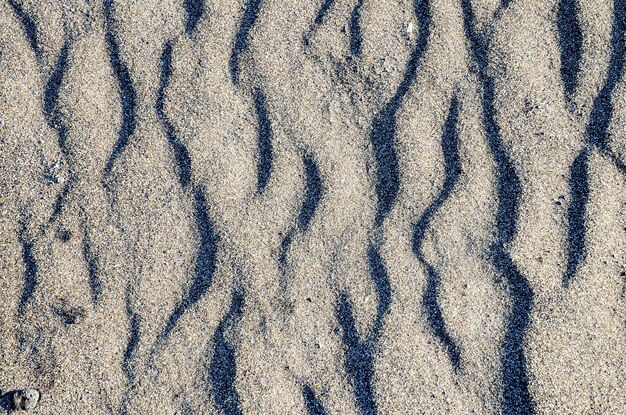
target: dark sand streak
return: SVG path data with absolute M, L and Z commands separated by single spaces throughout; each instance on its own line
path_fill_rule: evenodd
M 60 90 L 67 67 L 69 51 L 71 46 L 71 42 L 66 40 L 59 54 L 54 70 L 47 83 L 44 91 L 43 102 L 44 113 L 46 117 L 49 126 L 57 132 L 58 136 L 58 143 L 64 155 L 67 156 L 66 142 L 68 133 L 68 128 L 61 115 L 58 108 L 58 102 Z
M 229 60 L 229 67 L 232 80 L 235 85 L 239 85 L 240 79 L 240 60 L 241 56 L 248 48 L 249 38 L 250 32 L 258 16 L 262 4 L 264 0 L 248 0 L 245 11 L 242 17 L 240 25 L 236 35 L 231 56 Z
M 318 165 L 317 164 L 316 159 L 309 155 L 305 155 L 303 161 L 305 169 L 306 179 L 306 185 L 305 196 L 298 218 L 298 226 L 301 231 L 306 231 L 318 207 L 322 197 L 322 183 Z
M 603 155 L 610 159 L 622 174 L 626 178 L 626 166 L 613 151 L 609 145 L 609 129 L 613 112 L 612 96 L 623 75 L 626 56 L 625 48 L 626 28 L 626 0 L 615 0 L 611 40 L 611 52 L 607 77 L 603 86 L 593 103 L 589 123 L 586 130 L 587 142 L 574 161 L 570 169 L 569 184 L 572 198 L 568 210 L 568 256 L 567 267 L 563 276 L 562 285 L 567 288 L 574 279 L 579 266 L 585 257 L 586 233 L 586 210 L 589 197 L 589 159 L 592 148 L 596 148 Z
M 361 52 L 362 37 L 360 21 L 361 17 L 361 9 L 363 5 L 363 0 L 357 0 L 356 4 L 352 11 L 351 16 L 349 23 L 350 37 L 350 49 L 351 55 L 356 57 L 360 56 Z
M 260 88 L 256 88 L 254 92 L 254 105 L 258 123 L 257 131 L 258 141 L 257 174 L 257 193 L 262 193 L 265 189 L 269 181 L 272 169 L 273 163 L 272 142 L 273 136 L 269 114 L 266 103 L 266 99 L 264 94 Z
M 122 398 L 120 409 L 120 415 L 128 415 L 128 407 L 130 400 L 131 392 L 136 388 L 136 375 L 135 370 L 132 365 L 135 352 L 139 344 L 141 337 L 141 316 L 133 309 L 132 304 L 131 294 L 133 290 L 129 283 L 126 290 L 125 301 L 125 305 L 128 322 L 128 335 L 127 342 L 122 361 L 122 369 L 126 376 L 127 380 L 127 393 Z
M 560 0 L 557 16 L 557 26 L 559 35 L 559 39 L 561 62 L 561 67 L 560 71 L 566 98 L 570 102 L 576 90 L 582 57 L 582 47 L 583 39 L 581 30 L 578 19 L 579 7 L 578 0 Z
M 61 213 L 65 205 L 65 202 L 74 182 L 74 178 L 70 178 L 65 184 L 62 188 L 60 192 L 56 196 L 51 215 L 41 229 L 43 234 L 49 227 L 52 224 L 57 220 Z
M 496 121 L 495 100 L 495 82 L 488 72 L 488 61 L 489 39 L 477 32 L 475 17 L 469 0 L 461 0 L 465 34 L 469 42 L 474 66 L 473 70 L 477 75 L 482 88 L 483 125 L 486 130 L 487 140 L 497 169 L 496 182 L 498 198 L 498 206 L 496 220 L 496 241 L 490 248 L 494 265 L 500 274 L 505 278 L 509 295 L 512 302 L 512 309 L 508 316 L 507 327 L 501 351 L 503 414 L 507 415 L 512 414 L 535 414 L 535 405 L 529 390 L 526 358 L 524 350 L 524 341 L 526 332 L 530 323 L 530 316 L 534 300 L 534 295 L 525 277 L 519 272 L 510 255 L 507 247 L 516 236 L 519 204 L 521 189 L 520 181 L 500 135 L 499 126 Z
M 287 258 L 287 253 L 297 232 L 306 232 L 322 198 L 322 184 L 318 165 L 313 156 L 305 155 L 303 159 L 306 177 L 306 186 L 304 200 L 299 212 L 297 225 L 290 229 L 281 242 L 281 246 L 279 252 L 279 263 L 281 271 L 281 292 L 286 293 L 288 283 L 286 274 Z
M 25 226 L 23 223 L 19 236 L 19 241 L 22 247 L 22 259 L 24 267 L 24 283 L 18 309 L 18 315 L 20 316 L 24 315 L 27 306 L 31 301 L 36 289 L 38 281 L 38 265 L 33 250 L 33 243 L 26 238 L 26 231 Z
M 127 145 L 130 137 L 134 133 L 136 126 L 136 104 L 137 98 L 130 73 L 125 63 L 121 57 L 118 39 L 116 35 L 115 24 L 113 16 L 113 0 L 103 0 L 103 5 L 105 21 L 105 37 L 108 47 L 110 61 L 115 77 L 117 78 L 122 108 L 122 124 L 118 135 L 118 139 L 109 157 L 104 170 L 105 177 L 110 175 L 115 162 L 122 153 Z
M 379 229 L 395 203 L 399 189 L 399 170 L 395 146 L 396 116 L 410 87 L 416 76 L 419 65 L 427 48 L 431 25 L 431 14 L 429 2 L 425 0 L 414 0 L 415 14 L 419 24 L 418 39 L 407 63 L 403 78 L 394 95 L 379 114 L 375 118 L 372 124 L 370 139 L 373 146 L 376 165 L 376 173 L 377 213 L 374 226 Z M 377 315 L 373 328 L 366 339 L 361 339 L 355 327 L 351 302 L 347 295 L 342 294 L 339 300 L 337 319 L 343 333 L 343 342 L 346 348 L 345 369 L 354 390 L 357 405 L 362 415 L 377 415 L 377 406 L 373 389 L 373 370 L 375 354 L 375 348 L 381 333 L 384 318 L 389 309 L 391 301 L 391 288 L 386 268 L 380 253 L 380 241 L 373 241 L 368 248 L 368 265 L 370 276 L 375 285 L 378 299 Z
M 92 250 L 89 235 L 87 229 L 84 227 L 82 243 L 82 248 L 83 258 L 87 267 L 88 279 L 92 302 L 94 305 L 98 305 L 102 298 L 102 282 L 100 276 L 99 262 L 98 258 Z
M 356 328 L 352 308 L 352 303 L 346 294 L 342 294 L 339 300 L 339 306 L 337 312 L 337 319 L 342 329 L 342 340 L 346 348 L 345 355 L 345 369 L 353 387 L 356 399 L 357 406 L 362 415 L 373 415 L 377 413 L 377 407 L 373 392 L 373 349 L 371 344 L 368 344 L 370 339 L 361 340 Z
M 185 296 L 172 313 L 163 331 L 159 337 L 157 343 L 166 341 L 182 316 L 201 299 L 211 286 L 216 266 L 218 238 L 214 230 L 213 224 L 208 214 L 208 207 L 204 191 L 200 185 L 193 183 L 191 160 L 187 148 L 176 136 L 174 128 L 164 110 L 167 88 L 169 87 L 172 68 L 172 47 L 171 42 L 166 42 L 163 49 L 161 60 L 161 71 L 160 84 L 157 94 L 155 105 L 157 116 L 162 124 L 177 164 L 178 176 L 182 188 L 186 189 L 191 186 L 193 193 L 196 227 L 199 240 L 199 246 L 196 259 L 194 279 Z
M 177 166 L 179 181 L 182 187 L 186 188 L 189 184 L 191 180 L 191 159 L 185 145 L 180 141 L 176 135 L 175 130 L 165 112 L 165 106 L 166 92 L 170 82 L 172 70 L 172 44 L 168 41 L 164 46 L 161 58 L 161 70 L 160 83 L 156 98 L 155 109 L 158 118 L 162 125 L 173 153 Z
M 205 10 L 205 4 L 204 0 L 184 0 L 185 9 L 187 14 L 187 19 L 186 26 L 185 30 L 187 35 L 192 35 L 195 31 L 204 14 Z
M 13 0 L 8 0 L 9 5 L 12 7 L 15 13 L 20 20 L 30 44 L 31 48 L 35 54 L 36 59 L 39 61 L 42 59 L 42 53 L 40 45 L 37 36 L 37 30 L 35 22 L 30 16 L 22 7 L 17 1 Z
M 458 134 L 456 127 L 459 109 L 458 99 L 454 95 L 445 124 L 441 143 L 445 167 L 445 180 L 440 192 L 427 208 L 414 226 L 413 247 L 413 252 L 425 268 L 428 276 L 427 285 L 423 295 L 423 301 L 429 325 L 432 331 L 444 346 L 447 352 L 454 369 L 458 370 L 461 362 L 460 351 L 447 329 L 438 300 L 440 277 L 435 267 L 426 260 L 422 251 L 422 245 L 432 218 L 451 195 L 462 173 L 458 148 Z
M 280 299 L 284 311 L 292 310 L 292 305 L 289 300 L 289 293 L 290 273 L 287 262 L 287 255 L 294 238 L 297 234 L 306 232 L 322 198 L 322 186 L 319 168 L 315 159 L 312 155 L 306 154 L 303 157 L 306 179 L 305 195 L 299 212 L 297 224 L 289 229 L 281 242 L 278 259 L 280 272 Z
M 312 388 L 308 385 L 304 385 L 302 389 L 303 397 L 304 397 L 308 415 L 328 415 L 328 413 L 325 409 L 322 404 L 317 398 Z
M 304 46 L 309 47 L 311 38 L 317 29 L 324 21 L 327 14 L 333 5 L 335 0 L 323 0 L 317 13 L 314 21 L 309 27 L 303 37 L 302 41 Z
M 204 192 L 200 186 L 195 186 L 194 192 L 195 208 L 195 217 L 199 240 L 199 246 L 196 259 L 194 279 L 185 296 L 176 308 L 172 313 L 168 321 L 164 330 L 160 336 L 158 342 L 166 341 L 180 319 L 187 311 L 201 300 L 211 286 L 216 267 L 218 238 L 214 230 L 213 224 L 209 217 L 207 204 Z
M 370 275 L 376 287 L 378 307 L 376 316 L 372 330 L 365 339 L 361 339 L 356 328 L 351 301 L 346 294 L 340 295 L 337 319 L 343 333 L 342 339 L 346 349 L 345 368 L 347 374 L 353 387 L 358 407 L 362 415 L 372 415 L 377 414 L 377 405 L 374 395 L 373 384 L 375 349 L 383 327 L 383 321 L 391 304 L 391 288 L 387 272 L 378 248 L 372 246 L 368 251 L 368 264 Z
M 239 321 L 243 312 L 244 300 L 244 294 L 241 289 L 237 288 L 234 293 L 231 305 L 227 314 L 220 322 L 213 336 L 213 355 L 209 369 L 209 374 L 216 406 L 218 410 L 222 411 L 225 415 L 239 415 L 243 413 L 241 409 L 239 397 L 236 390 L 235 383 L 237 373 L 236 362 L 236 352 L 234 347 L 226 337 L 226 332 L 232 329 Z
M 126 311 L 129 323 L 129 334 L 127 343 L 123 358 L 122 367 L 127 377 L 129 385 L 132 386 L 135 380 L 135 375 L 131 365 L 134 353 L 139 343 L 141 331 L 140 330 L 141 319 L 139 315 L 132 310 L 130 295 L 127 293 L 126 300 Z
M 415 0 L 414 6 L 419 28 L 419 32 L 416 45 L 412 52 L 406 67 L 403 78 L 394 95 L 381 112 L 377 115 L 372 124 L 370 139 L 374 148 L 377 170 L 376 192 L 378 199 L 378 209 L 375 223 L 378 228 L 394 204 L 399 190 L 399 177 L 398 164 L 395 146 L 396 118 L 399 110 L 408 91 L 416 76 L 418 67 L 427 48 L 431 25 L 431 13 L 429 4 L 427 0 Z
M 60 91 L 66 71 L 70 49 L 72 44 L 70 40 L 66 40 L 60 52 L 55 65 L 54 71 L 49 78 L 44 91 L 43 98 L 43 106 L 44 112 L 48 125 L 57 132 L 59 148 L 66 159 L 69 160 L 69 152 L 66 145 L 69 129 L 60 112 L 58 106 L 58 102 Z M 76 180 L 75 176 L 71 170 L 67 181 L 57 196 L 51 216 L 44 227 L 44 230 L 58 219 L 65 204 L 66 199 Z M 50 176 L 51 181 L 58 182 L 58 178 Z

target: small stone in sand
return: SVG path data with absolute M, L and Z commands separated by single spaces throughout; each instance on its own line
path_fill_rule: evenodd
M 30 388 L 25 389 L 16 391 L 13 394 L 13 408 L 16 410 L 27 410 L 34 409 L 37 405 L 40 397 L 40 393 L 36 389 Z

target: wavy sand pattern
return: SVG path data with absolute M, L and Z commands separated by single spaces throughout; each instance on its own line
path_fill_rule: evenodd
M 626 0 L 382 0 L 0 0 L 0 232 L 0 388 L 5 392 L 32 386 L 42 393 L 36 414 L 626 414 Z M 0 400 L 0 412 L 12 410 L 9 394 Z

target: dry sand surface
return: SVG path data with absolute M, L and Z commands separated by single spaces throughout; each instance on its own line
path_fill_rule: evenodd
M 14 392 L 32 386 L 42 395 L 32 414 L 626 414 L 626 0 L 51 0 L 0 0 L 0 389 L 0 413 L 12 411 Z

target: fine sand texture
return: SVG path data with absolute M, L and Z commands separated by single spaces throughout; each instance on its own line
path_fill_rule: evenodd
M 11 393 L 34 387 L 42 396 L 32 414 L 263 414 L 347 415 L 428 414 L 625 414 L 626 405 L 626 0 L 0 0 L 0 389 L 0 413 L 12 412 Z

